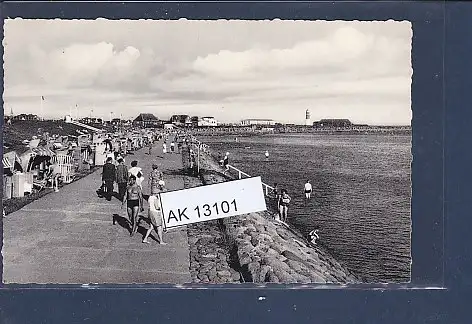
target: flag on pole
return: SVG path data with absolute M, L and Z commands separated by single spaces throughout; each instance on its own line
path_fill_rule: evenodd
M 41 98 L 44 102 L 45 99 L 44 96 L 41 96 Z

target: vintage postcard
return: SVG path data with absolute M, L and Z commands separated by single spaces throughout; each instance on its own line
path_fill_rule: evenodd
M 3 283 L 216 284 L 261 283 L 299 284 L 410 283 L 411 261 L 411 53 L 412 30 L 410 22 L 189 20 L 72 20 L 5 19 L 4 27 L 3 226 Z

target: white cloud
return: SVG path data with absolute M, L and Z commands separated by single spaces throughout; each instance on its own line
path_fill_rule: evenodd
M 342 116 L 370 123 L 409 123 L 411 118 L 410 98 L 411 68 L 410 60 L 411 28 L 409 23 L 385 22 L 371 22 L 223 21 L 210 22 L 196 21 L 35 21 L 14 19 L 5 23 L 5 108 L 21 112 L 34 109 L 39 95 L 48 97 L 48 108 L 51 116 L 64 115 L 64 107 L 76 103 L 85 106 L 95 105 L 94 110 L 108 114 L 110 107 L 130 117 L 144 108 L 159 115 L 169 115 L 175 111 L 192 114 L 215 114 L 224 119 L 238 119 L 262 114 L 283 121 L 294 122 L 301 121 L 303 114 L 295 115 L 294 110 L 302 112 L 309 107 L 321 107 L 311 115 L 323 117 Z M 385 107 L 385 113 L 372 113 L 374 107 Z

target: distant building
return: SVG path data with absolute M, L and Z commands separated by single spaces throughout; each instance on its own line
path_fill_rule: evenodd
M 36 115 L 32 114 L 21 114 L 17 115 L 10 118 L 15 121 L 15 120 L 32 121 L 37 121 L 41 119 Z
M 275 121 L 271 119 L 245 119 L 241 121 L 241 126 L 251 126 L 256 125 L 271 126 L 275 125 Z
M 90 117 L 86 117 L 79 120 L 79 121 L 84 124 L 90 125 L 91 124 L 95 124 L 95 125 L 99 124 L 103 124 L 103 120 L 102 118 Z
M 140 126 L 144 128 L 161 127 L 162 127 L 163 123 L 156 117 L 152 114 L 148 113 L 142 113 L 137 117 L 132 122 L 134 126 Z
M 190 116 L 188 115 L 173 115 L 170 120 L 171 123 L 177 126 L 186 126 L 184 127 L 192 126 L 192 121 Z
M 214 127 L 218 126 L 218 124 L 217 120 L 213 117 L 203 117 L 198 120 L 198 126 L 201 127 Z
M 119 118 L 114 118 L 113 120 L 112 118 L 111 124 L 114 125 L 120 125 L 122 124 L 122 120 Z
M 321 120 L 313 123 L 313 126 L 319 128 L 348 128 L 353 126 L 353 124 L 347 119 L 323 119 Z
M 192 127 L 198 127 L 198 123 L 200 118 L 197 116 L 192 116 L 191 119 Z

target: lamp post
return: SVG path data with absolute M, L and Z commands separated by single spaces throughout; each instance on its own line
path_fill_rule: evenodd
M 200 145 L 198 141 L 197 143 L 198 146 L 197 151 L 197 172 L 199 175 L 200 169 Z

